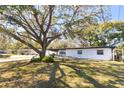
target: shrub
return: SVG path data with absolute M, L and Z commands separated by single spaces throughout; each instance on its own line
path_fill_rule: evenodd
M 32 57 L 31 62 L 41 62 L 43 57 L 39 57 L 37 58 L 33 58 Z
M 50 56 L 54 58 L 55 56 L 54 52 L 53 54 L 50 54 Z
M 47 62 L 50 63 L 54 62 L 54 58 L 51 56 L 45 56 L 42 60 L 43 62 Z
M 51 56 L 39 57 L 33 57 L 30 62 L 41 62 L 41 61 L 50 63 L 54 62 L 54 54 L 49 55 Z

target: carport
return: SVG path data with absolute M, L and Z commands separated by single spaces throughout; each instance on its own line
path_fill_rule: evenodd
M 124 49 L 123 48 L 119 49 L 115 49 L 117 48 L 113 49 L 113 61 L 122 61 L 123 63 L 124 57 Z

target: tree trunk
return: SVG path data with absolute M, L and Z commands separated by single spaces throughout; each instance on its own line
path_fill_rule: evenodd
M 42 50 L 39 54 L 40 57 L 44 57 L 46 54 L 46 50 Z
M 43 41 L 41 45 L 42 49 L 42 51 L 40 53 L 40 57 L 44 57 L 46 55 L 46 51 L 47 47 L 46 44 L 47 44 L 46 33 L 43 35 Z

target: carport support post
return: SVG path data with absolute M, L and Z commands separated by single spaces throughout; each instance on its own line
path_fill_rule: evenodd
M 115 50 L 113 48 L 113 62 L 115 58 L 114 54 Z
M 123 61 L 123 53 L 124 53 L 122 48 L 122 63 Z

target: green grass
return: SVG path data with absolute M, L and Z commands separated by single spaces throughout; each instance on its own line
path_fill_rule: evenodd
M 73 60 L 64 60 L 64 62 L 63 62 L 59 60 L 60 62 L 61 69 L 65 72 L 66 75 L 56 80 L 57 84 L 57 85 L 50 87 L 79 87 L 84 88 L 95 87 L 99 88 L 103 87 L 107 87 L 111 88 L 116 87 L 123 88 L 124 86 L 124 63 L 122 62 L 103 61 L 85 60 L 77 60 L 79 61 Z M 50 72 L 51 71 L 50 66 L 51 68 L 52 63 L 43 63 L 45 62 L 39 63 L 32 63 L 21 61 L 23 62 L 17 62 L 0 63 L 0 87 L 38 87 L 38 84 L 43 83 L 42 86 L 43 87 L 47 87 L 47 86 L 46 82 L 48 81 Z M 57 78 L 61 76 L 60 72 L 61 71 L 57 70 L 56 77 Z

